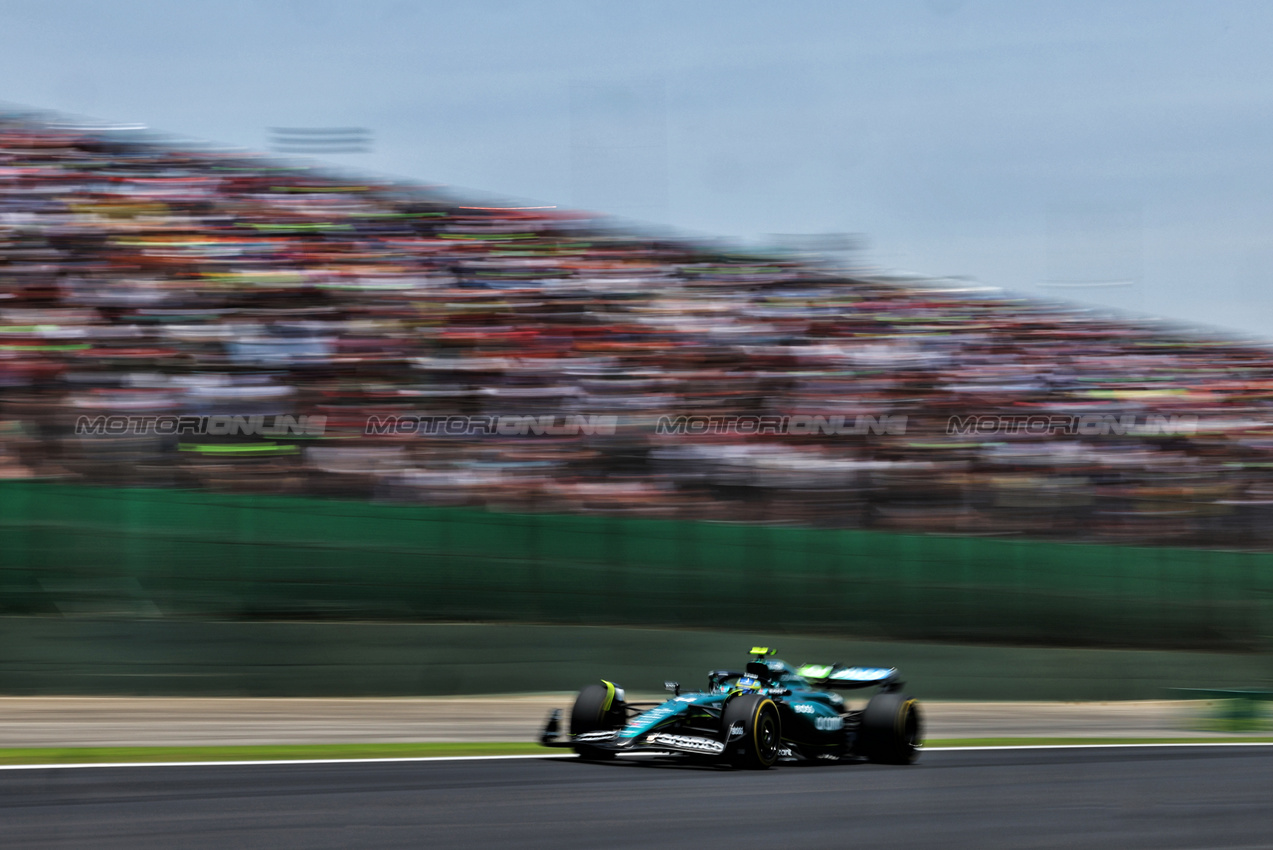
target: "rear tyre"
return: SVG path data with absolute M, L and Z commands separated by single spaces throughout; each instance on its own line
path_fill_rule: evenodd
M 626 712 L 622 692 L 612 683 L 604 682 L 586 686 L 579 693 L 572 708 L 570 726 L 570 735 L 575 736 L 589 732 L 615 730 L 621 728 L 626 720 Z M 616 755 L 613 751 L 585 745 L 576 745 L 573 750 L 582 758 L 590 760 L 611 760 Z
M 726 755 L 735 767 L 755 769 L 767 769 L 777 761 L 781 745 L 781 722 L 777 706 L 770 698 L 758 695 L 741 695 L 730 701 L 723 712 L 722 723 L 724 734 L 728 737 L 731 729 L 740 723 L 743 735 L 732 742 L 726 741 Z
M 899 693 L 879 693 L 871 699 L 863 712 L 859 728 L 858 752 L 872 762 L 890 764 L 909 764 L 915 761 L 921 749 L 923 740 L 923 726 L 917 700 Z

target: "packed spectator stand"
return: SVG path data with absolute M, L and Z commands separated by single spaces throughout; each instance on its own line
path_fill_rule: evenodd
M 1273 358 L 1263 346 L 1055 304 L 844 274 L 788 256 L 744 256 L 673 239 L 618 233 L 579 213 L 460 200 L 405 184 L 359 179 L 266 157 L 10 116 L 0 121 L 0 478 L 403 501 L 424 504 L 927 532 L 1264 548 L 1273 543 Z M 120 417 L 318 417 L 319 431 L 243 440 L 133 428 L 124 433 L 84 432 L 85 418 Z M 613 427 L 501 433 L 368 427 L 391 417 L 610 417 Z M 968 427 L 973 417 L 1087 417 L 1083 426 Z M 668 432 L 678 416 L 736 424 Z M 845 428 L 787 427 L 817 417 Z

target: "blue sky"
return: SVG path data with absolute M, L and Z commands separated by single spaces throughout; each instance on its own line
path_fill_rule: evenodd
M 448 185 L 627 215 L 688 231 L 757 242 L 774 233 L 855 232 L 869 237 L 868 263 L 937 275 L 962 275 L 1025 293 L 1063 295 L 1273 337 L 1273 55 L 1273 3 L 994 3 L 954 0 L 878 3 L 411 2 L 407 0 L 235 2 L 0 2 L 0 100 L 145 124 L 193 136 L 264 148 L 270 126 L 365 126 L 375 131 L 375 152 L 338 158 L 347 165 Z

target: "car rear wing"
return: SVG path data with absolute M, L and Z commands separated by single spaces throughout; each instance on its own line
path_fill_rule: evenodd
M 798 668 L 797 673 L 816 686 L 844 690 L 880 686 L 885 690 L 893 690 L 901 685 L 897 668 L 851 667 L 838 664 L 825 665 L 805 664 Z

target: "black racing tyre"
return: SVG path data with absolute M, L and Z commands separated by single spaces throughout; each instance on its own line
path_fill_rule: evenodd
M 722 718 L 722 727 L 727 743 L 726 755 L 734 766 L 755 769 L 767 769 L 777 761 L 781 747 L 781 721 L 778 709 L 771 698 L 754 694 L 746 694 L 734 698 L 726 705 Z M 742 724 L 743 735 L 732 742 L 728 741 L 729 732 L 738 722 Z
M 858 733 L 857 752 L 872 762 L 890 764 L 911 764 L 917 759 L 923 742 L 923 727 L 918 701 L 900 693 L 878 693 L 870 700 L 861 717 Z
M 581 690 L 573 705 L 570 722 L 570 734 L 574 736 L 590 732 L 622 728 L 627 719 L 622 692 L 613 683 L 603 682 L 599 684 L 588 685 Z M 613 751 L 582 745 L 574 746 L 575 752 L 583 758 L 595 760 L 608 760 L 616 757 Z

